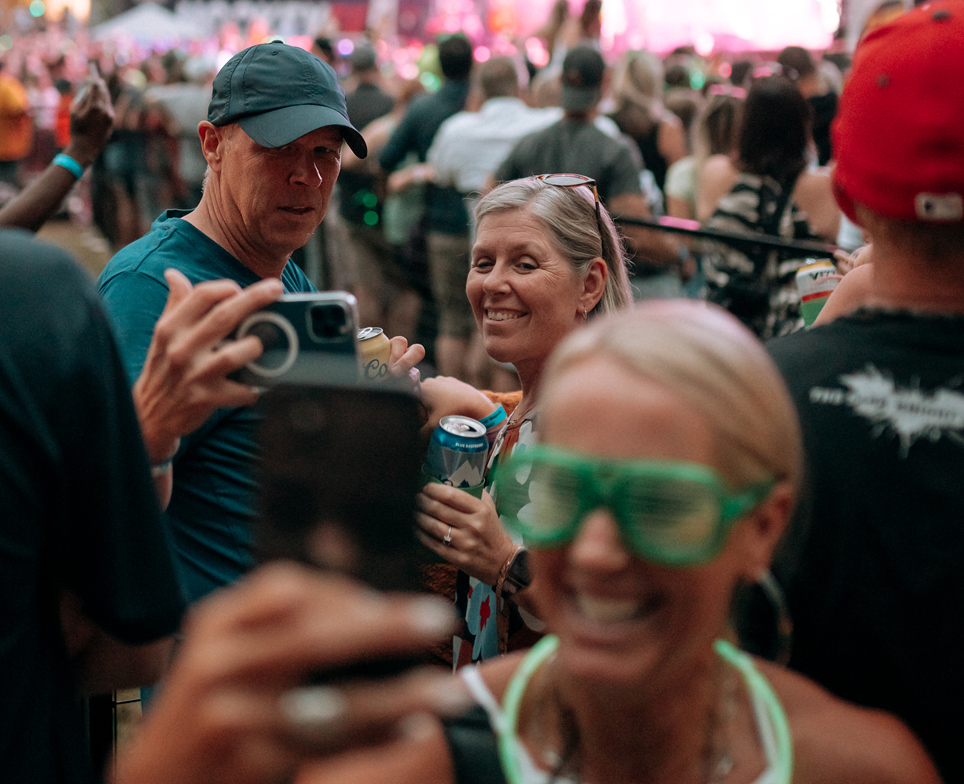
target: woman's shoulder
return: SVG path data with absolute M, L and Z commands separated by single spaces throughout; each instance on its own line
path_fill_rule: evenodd
M 823 205 L 827 199 L 833 199 L 832 180 L 827 170 L 818 170 L 814 171 L 806 170 L 800 174 L 794 186 L 794 198 L 798 203 L 807 202 L 816 202 Z
M 713 155 L 705 160 L 699 170 L 699 182 L 697 196 L 697 219 L 703 221 L 710 217 L 722 197 L 731 190 L 738 180 L 739 172 L 728 155 Z
M 924 748 L 909 729 L 899 719 L 885 712 L 861 707 L 839 699 L 806 677 L 768 662 L 756 661 L 757 667 L 770 683 L 784 708 L 794 745 L 794 782 L 801 784 L 815 783 L 868 784 L 939 784 L 940 779 Z
M 827 169 L 821 169 L 814 171 L 804 171 L 798 178 L 794 188 L 794 201 L 806 213 L 813 232 L 829 241 L 835 241 L 840 223 L 840 211 L 833 194 L 831 178 Z
M 731 181 L 735 181 L 739 173 L 730 156 L 722 154 L 715 154 L 707 157 L 703 162 L 701 169 L 701 179 L 708 179 L 712 182 L 716 182 L 724 180 Z

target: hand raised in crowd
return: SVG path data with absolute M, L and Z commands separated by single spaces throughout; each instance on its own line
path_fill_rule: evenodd
M 260 340 L 253 335 L 234 341 L 224 341 L 245 317 L 278 299 L 284 290 L 279 279 L 267 278 L 243 289 L 235 281 L 223 280 L 208 281 L 193 286 L 181 272 L 170 268 L 164 273 L 170 289 L 167 303 L 157 323 L 142 372 L 133 389 L 134 399 L 151 462 L 156 465 L 168 460 L 176 451 L 180 437 L 194 431 L 218 408 L 250 405 L 258 399 L 258 390 L 225 377 L 260 355 L 263 349 Z
M 90 165 L 107 143 L 112 133 L 115 117 L 107 86 L 94 67 L 92 67 L 89 81 L 84 86 L 72 103 L 70 109 L 70 141 L 64 152 L 85 167 Z
M 404 737 L 412 716 L 459 714 L 471 704 L 471 697 L 448 673 L 417 669 L 405 675 L 377 681 L 356 681 L 336 686 L 305 686 L 310 675 L 376 656 L 411 656 L 453 631 L 454 617 L 449 604 L 437 598 L 380 594 L 344 578 L 289 563 L 275 563 L 260 568 L 238 584 L 220 591 L 194 609 L 185 626 L 185 639 L 161 693 L 135 739 L 119 759 L 114 784 L 265 784 L 289 780 L 303 760 L 330 757 L 356 746 L 374 746 Z
M 84 170 L 91 164 L 106 144 L 112 132 L 114 113 L 105 83 L 93 67 L 90 81 L 74 101 L 71 108 L 70 140 L 63 152 Z M 53 163 L 0 209 L 0 226 L 21 228 L 31 231 L 38 231 L 49 218 L 54 215 L 74 185 L 80 173 Z
M 511 557 L 516 547 L 502 525 L 491 496 L 484 490 L 480 499 L 461 489 L 438 483 L 428 483 L 418 495 L 416 520 L 419 527 L 418 536 L 424 545 L 466 573 L 489 585 L 495 585 L 502 567 Z

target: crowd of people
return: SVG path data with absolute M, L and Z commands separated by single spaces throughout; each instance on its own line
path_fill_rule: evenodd
M 611 64 L 597 46 L 599 4 L 590 0 L 574 26 L 548 25 L 552 58 L 542 71 L 499 55 L 480 62 L 462 33 L 438 41 L 439 89 L 386 79 L 374 45 L 358 43 L 344 70 L 321 38 L 312 51 L 275 40 L 242 48 L 212 74 L 171 53 L 167 84 L 143 90 L 97 63 L 63 91 L 66 132 L 52 140 L 49 160 L 29 164 L 25 146 L 0 169 L 11 188 L 0 211 L 0 494 L 7 508 L 0 526 L 0 761 L 14 782 L 261 784 L 279 781 L 585 782 L 952 782 L 964 776 L 958 729 L 961 580 L 961 341 L 964 306 L 964 90 L 946 75 L 964 64 L 964 0 L 933 0 L 867 31 L 845 73 L 798 47 L 706 77 L 691 52 L 626 54 Z M 422 544 L 420 596 L 381 594 L 324 564 L 258 563 L 255 540 L 262 391 L 234 375 L 265 350 L 256 334 L 235 338 L 239 323 L 283 297 L 336 283 L 357 294 L 361 324 L 391 329 L 389 372 L 422 406 L 425 439 L 445 415 L 476 418 L 491 437 L 482 484 L 469 490 L 428 482 L 412 500 L 411 536 Z M 732 232 L 839 245 L 839 284 L 813 329 L 804 329 L 794 276 L 802 261 L 772 247 L 689 240 L 652 220 L 664 214 Z M 95 221 L 111 213 L 116 251 L 94 285 L 65 252 L 32 238 L 87 172 Z M 81 695 L 157 684 L 140 729 L 106 775 L 89 760 Z M 375 679 L 348 676 L 351 666 L 387 656 L 405 665 Z M 146 127 L 157 129 L 167 168 L 150 171 Z M 327 263 L 315 280 L 298 261 L 319 242 Z M 0 121 L 0 136 L 23 133 L 24 107 Z
M 832 157 L 828 132 L 847 59 L 840 53 L 817 59 L 805 49 L 789 47 L 777 56 L 760 54 L 704 59 L 685 46 L 662 58 L 644 51 L 604 59 L 599 52 L 599 3 L 587 3 L 578 19 L 569 15 L 563 2 L 540 32 L 551 59 L 539 68 L 529 58 L 487 54 L 478 62 L 473 45 L 462 35 L 447 36 L 424 49 L 419 78 L 403 79 L 384 42 L 360 37 L 345 55 L 331 38 L 317 37 L 311 51 L 334 67 L 347 94 L 348 119 L 370 140 L 374 154 L 363 161 L 348 153 L 334 197 L 337 206 L 294 258 L 315 286 L 352 291 L 358 298 L 362 322 L 408 336 L 426 347 L 430 368 L 480 386 L 508 389 L 518 384 L 511 369 L 486 359 L 461 292 L 473 233 L 472 203 L 495 182 L 546 172 L 577 172 L 594 178 L 602 202 L 617 217 L 628 248 L 634 298 L 700 296 L 724 303 L 741 296 L 740 273 L 756 266 L 775 292 L 773 307 L 744 318 L 763 337 L 800 327 L 790 270 L 800 260 L 707 247 L 630 222 L 668 215 L 693 219 L 730 230 L 736 221 L 785 238 L 818 237 L 854 250 L 863 240 L 847 219 L 841 223 L 825 169 Z M 182 49 L 117 51 L 79 35 L 69 46 L 49 29 L 45 36 L 16 43 L 3 59 L 6 79 L 23 82 L 0 134 L 16 151 L 0 151 L 10 185 L 25 186 L 67 142 L 69 102 L 83 90 L 92 69 L 104 76 L 114 111 L 114 131 L 83 182 L 87 212 L 114 253 L 147 233 L 155 218 L 167 209 L 193 209 L 200 200 L 206 164 L 197 141 L 196 125 L 205 119 L 216 65 L 227 43 L 207 42 Z M 739 172 L 755 178 L 752 193 L 780 204 L 783 190 L 794 191 L 787 215 L 760 220 L 746 196 L 736 207 L 719 202 L 736 187 Z M 762 73 L 773 75 L 772 91 L 787 93 L 742 124 L 746 92 Z M 795 149 L 760 150 L 759 140 L 777 139 Z M 762 160 L 740 159 L 741 146 Z M 722 102 L 730 119 L 720 126 Z

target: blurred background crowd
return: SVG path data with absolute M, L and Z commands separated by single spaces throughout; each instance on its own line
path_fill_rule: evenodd
M 131 8 L 56 6 L 39 1 L 5 9 L 6 33 L 0 37 L 0 203 L 30 182 L 69 141 L 69 108 L 95 70 L 106 79 L 115 113 L 115 131 L 89 173 L 74 190 L 60 216 L 87 230 L 83 241 L 93 250 L 93 273 L 108 256 L 144 234 L 163 210 L 196 206 L 206 166 L 197 141 L 196 124 L 205 118 L 214 74 L 232 54 L 253 43 L 281 39 L 313 51 L 335 67 L 349 96 L 349 114 L 376 154 L 363 163 L 346 156 L 336 196 L 339 205 L 296 259 L 317 286 L 352 290 L 359 298 L 362 321 L 423 342 L 440 370 L 486 386 L 512 385 L 455 336 L 454 350 L 442 340 L 440 359 L 435 350 L 441 313 L 434 299 L 429 247 L 438 234 L 425 217 L 426 187 L 455 188 L 463 199 L 482 189 L 517 138 L 559 119 L 563 57 L 575 46 L 588 45 L 600 51 L 608 66 L 594 123 L 632 150 L 649 214 L 707 221 L 734 182 L 744 101 L 753 80 L 782 74 L 809 103 L 805 171 L 820 173 L 832 160 L 829 132 L 855 37 L 901 11 L 907 3 L 818 2 L 734 5 L 729 18 L 714 19 L 708 3 L 684 3 L 672 14 L 635 3 L 559 2 L 521 7 L 501 2 L 275 4 L 179 3 L 175 11 L 147 2 Z M 476 112 L 491 98 L 504 127 L 511 100 L 538 109 L 479 143 L 477 161 L 451 148 L 472 137 L 471 123 L 450 130 L 447 149 L 431 149 L 438 123 L 406 150 L 396 136 L 388 161 L 380 155 L 416 95 L 436 93 L 446 81 L 466 82 L 468 88 L 442 113 Z M 840 218 L 827 187 L 818 180 L 809 195 L 793 194 L 810 218 L 809 235 L 852 249 L 861 244 L 861 234 Z M 637 257 L 636 296 L 705 294 L 699 249 L 679 246 L 680 264 L 670 269 L 671 288 L 654 280 Z M 445 77 L 438 44 L 457 31 L 472 43 L 472 72 Z M 471 235 L 466 216 L 460 226 L 442 228 L 450 236 Z

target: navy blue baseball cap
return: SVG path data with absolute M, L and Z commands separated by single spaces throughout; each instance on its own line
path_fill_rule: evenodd
M 345 141 L 356 156 L 364 159 L 367 155 L 367 144 L 348 119 L 344 92 L 333 69 L 318 57 L 298 47 L 278 42 L 271 42 L 250 47 L 233 56 L 220 70 L 214 80 L 212 97 L 208 111 L 208 120 L 217 127 L 237 122 L 248 136 L 263 147 L 279 147 L 319 128 L 333 126 L 341 128 Z

